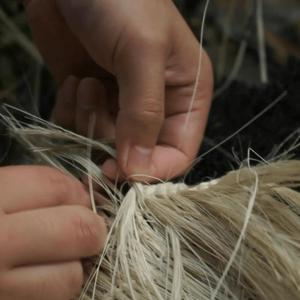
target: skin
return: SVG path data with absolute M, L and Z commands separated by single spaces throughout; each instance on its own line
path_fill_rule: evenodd
M 1 192 L 0 209 L 0 300 L 69 300 L 75 297 L 80 292 L 83 282 L 83 271 L 80 259 L 99 254 L 103 246 L 106 234 L 106 227 L 103 219 L 92 212 L 89 206 L 89 198 L 82 184 L 78 181 L 69 177 L 54 169 L 47 167 L 18 166 L 0 168 L 0 188 Z M 16 188 L 15 182 L 22 183 L 22 188 Z
M 97 120 L 94 137 L 116 140 L 117 160 L 108 159 L 101 168 L 112 180 L 120 174 L 122 178 L 133 178 L 132 174 L 144 174 L 133 179 L 142 180 L 152 178 L 168 179 L 184 172 L 196 155 L 203 136 L 211 99 L 213 84 L 211 64 L 207 55 L 203 51 L 202 70 L 188 122 L 185 126 L 196 79 L 199 53 L 199 44 L 171 1 L 164 0 L 27 0 L 24 4 L 36 43 L 59 85 L 59 90 L 53 116 L 57 124 L 86 135 L 91 114 L 95 113 Z M 104 220 L 90 211 L 88 194 L 81 183 L 51 168 L 45 167 L 20 166 L 0 168 L 0 300 L 70 300 L 79 293 L 83 282 L 83 271 L 80 259 L 100 254 L 106 235 Z M 22 183 L 22 188 L 16 188 L 15 182 Z
M 26 10 L 36 43 L 60 87 L 53 115 L 57 123 L 86 136 L 91 113 L 95 113 L 97 119 L 94 137 L 114 140 L 117 148 L 117 160 L 109 159 L 101 167 L 106 175 L 113 179 L 119 174 L 122 179 L 148 180 L 152 178 L 169 179 L 185 172 L 196 155 L 203 136 L 210 106 L 213 84 L 212 70 L 209 58 L 203 50 L 202 70 L 187 127 L 185 124 L 194 89 L 199 57 L 199 44 L 171 0 L 165 0 L 28 0 L 26 4 Z M 131 177 L 135 174 L 142 174 L 146 176 Z

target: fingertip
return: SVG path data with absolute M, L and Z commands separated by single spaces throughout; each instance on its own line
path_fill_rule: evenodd
M 115 180 L 120 175 L 120 171 L 117 163 L 115 159 L 108 159 L 102 164 L 101 169 L 102 171 L 105 176 L 112 180 Z
M 131 147 L 129 151 L 128 159 L 125 172 L 127 173 L 125 174 L 135 180 L 135 178 L 142 176 L 145 177 L 152 175 L 152 160 L 153 150 L 154 149 L 136 145 Z
M 77 90 L 80 80 L 75 76 L 71 75 L 66 78 L 60 87 L 57 96 L 55 105 L 52 114 L 52 118 L 51 116 L 52 121 L 68 129 L 73 129 L 74 125 L 74 119 L 76 100 L 76 96 Z

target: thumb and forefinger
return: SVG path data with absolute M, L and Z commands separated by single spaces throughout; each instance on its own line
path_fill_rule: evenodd
M 143 41 L 139 47 L 140 55 L 136 55 L 136 45 L 134 41 L 127 49 L 122 49 L 116 63 L 118 66 L 118 82 L 120 91 L 119 98 L 119 110 L 116 125 L 116 139 L 118 168 L 115 161 L 109 160 L 102 166 L 105 173 L 112 178 L 116 178 L 116 172 L 120 169 L 127 178 L 133 176 L 131 179 L 138 179 L 155 174 L 153 159 L 154 152 L 165 117 L 165 80 L 164 76 L 165 68 L 165 64 L 163 51 L 157 47 L 144 48 Z
M 59 7 L 69 26 L 90 54 L 94 61 L 115 75 L 119 85 L 119 110 L 116 122 L 116 134 L 117 162 L 111 159 L 105 162 L 101 169 L 109 178 L 116 178 L 117 174 L 121 172 L 121 177 L 129 177 L 134 174 L 150 176 L 155 173 L 152 157 L 164 119 L 165 77 L 166 46 L 146 31 L 142 32 L 137 28 L 114 28 L 111 34 L 105 33 L 103 19 L 95 17 L 95 14 L 103 15 L 99 1 L 90 1 L 89 6 L 79 4 L 73 0 L 66 1 L 58 0 Z M 80 11 L 87 17 L 86 13 L 81 11 L 85 9 L 91 12 L 90 20 L 86 21 L 82 18 L 76 17 Z

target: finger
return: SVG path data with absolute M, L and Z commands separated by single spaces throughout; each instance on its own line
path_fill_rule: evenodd
M 75 118 L 76 104 L 77 92 L 80 80 L 74 76 L 69 76 L 63 83 L 60 88 L 57 97 L 52 116 L 53 116 L 53 121 L 59 125 L 65 128 L 70 130 L 74 130 L 75 126 Z
M 122 3 L 118 3 L 94 0 L 87 1 L 83 0 L 56 0 L 57 6 L 66 23 L 73 33 L 87 50 L 90 56 L 98 65 L 111 72 L 112 68 L 112 54 L 114 51 L 115 43 L 124 28 L 119 25 L 120 20 L 125 18 L 120 8 L 123 4 Z
M 110 158 L 108 158 L 100 167 L 101 170 L 105 175 L 107 177 L 112 181 L 116 183 L 120 181 L 120 182 L 125 181 L 127 176 L 121 170 L 116 159 Z
M 159 141 L 159 145 L 156 147 L 153 155 L 154 173 L 152 174 L 154 178 L 159 178 L 165 180 L 169 180 L 184 173 L 191 165 L 198 152 L 200 144 L 203 138 L 204 130 L 207 116 L 202 113 L 193 111 L 189 116 L 186 114 L 178 115 L 166 120 Z M 187 116 L 189 119 L 190 124 L 186 126 L 186 122 Z
M 172 147 L 184 153 L 187 157 L 194 158 L 197 153 L 205 131 L 209 109 L 210 107 L 212 90 L 205 88 L 196 93 L 196 99 L 192 107 L 189 109 L 191 98 L 187 97 L 183 106 L 175 108 L 169 108 L 159 139 L 159 144 Z M 169 102 L 168 100 L 166 106 L 172 107 L 172 99 L 179 99 L 182 93 L 179 87 L 176 92 L 168 93 Z M 191 86 L 189 90 L 193 90 L 193 86 Z M 209 73 L 207 73 L 207 77 L 209 77 Z
M 1 295 L 4 293 L 3 300 L 18 300 L 22 299 L 39 300 L 70 300 L 79 295 L 83 284 L 83 271 L 81 263 L 78 261 L 73 261 L 71 262 L 66 262 L 54 264 L 29 266 L 25 266 L 13 269 L 1 278 L 2 284 L 2 291 Z
M 72 178 L 53 168 L 40 166 L 15 166 L 0 168 L 0 191 L 1 189 L 0 206 L 6 214 L 14 213 L 26 210 L 31 210 L 39 208 L 43 208 L 61 205 L 67 205 L 74 204 L 90 207 L 90 202 L 89 197 L 82 184 L 77 180 Z M 23 184 L 19 186 L 21 182 Z
M 117 159 L 122 171 L 128 176 L 136 173 L 143 174 L 151 174 L 153 167 L 152 157 L 154 148 L 157 142 L 158 138 L 164 119 L 165 77 L 164 79 L 165 63 L 164 50 L 157 48 L 145 49 L 144 53 L 137 57 L 132 49 L 127 49 L 123 51 L 117 63 L 118 67 L 118 81 L 120 89 L 119 103 L 120 107 L 117 119 L 116 130 Z M 104 172 L 106 171 L 104 166 Z
M 91 118 L 92 114 L 95 114 L 96 120 L 94 131 L 94 137 L 100 138 L 113 139 L 115 135 L 115 130 L 114 119 L 113 115 L 109 111 L 111 103 L 109 103 L 109 100 L 112 101 L 113 99 L 107 99 L 107 94 L 106 87 L 102 81 L 98 79 L 92 78 L 86 78 L 81 81 L 79 86 L 77 94 L 76 117 L 76 131 L 84 136 L 88 134 L 89 123 L 91 122 Z
M 142 176 L 134 176 L 132 179 L 140 181 L 155 181 L 155 179 L 162 179 L 167 180 L 183 174 L 190 166 L 197 153 L 203 137 L 210 106 L 213 86 L 212 67 L 207 54 L 203 51 L 202 62 L 202 69 L 198 84 L 194 84 L 197 76 L 198 56 L 199 46 L 192 38 L 192 45 L 187 48 L 179 59 L 182 65 L 177 70 L 169 71 L 169 74 L 180 74 L 168 81 L 177 83 L 167 87 L 166 92 L 165 110 L 166 114 L 164 122 L 160 132 L 158 141 L 152 156 L 152 166 L 150 177 Z M 105 174 L 111 179 L 115 179 L 120 172 L 118 166 L 114 160 L 108 159 L 102 167 L 106 170 Z M 185 57 L 188 52 L 192 53 L 187 60 Z
M 0 248 L 0 255 L 6 258 L 5 263 L 9 267 L 13 267 L 25 265 L 66 261 L 75 260 L 99 254 L 103 246 L 106 233 L 106 227 L 103 219 L 88 209 L 80 206 L 61 206 L 57 207 L 24 212 L 8 215 L 1 218 L 0 235 L 0 243 L 5 246 Z
M 98 66 L 93 61 L 84 48 L 66 24 L 56 5 L 56 1 L 48 1 L 32 0 L 27 2 L 26 11 L 27 15 L 34 39 L 40 51 L 55 77 L 56 80 L 61 84 L 65 78 L 71 74 L 73 74 L 78 77 L 93 76 L 102 72 Z
M 189 46 L 190 50 L 186 49 L 179 60 L 184 65 L 175 73 L 184 74 L 184 69 L 188 66 L 189 74 L 185 77 L 191 77 L 190 83 L 173 87 L 167 87 L 166 96 L 166 118 L 162 129 L 160 135 L 158 144 L 164 147 L 158 148 L 153 158 L 153 163 L 156 166 L 154 176 L 163 179 L 168 179 L 183 174 L 191 165 L 198 152 L 201 143 L 203 138 L 211 103 L 213 87 L 213 74 L 210 60 L 204 49 L 202 54 L 201 71 L 198 82 L 196 82 L 198 65 L 198 58 L 197 53 L 199 50 L 199 46 L 195 41 L 195 47 Z M 187 52 L 191 53 L 189 59 L 185 59 Z M 169 148 L 170 153 L 165 150 Z
M 148 48 L 141 57 L 137 57 L 131 49 L 127 49 L 122 52 L 123 57 L 116 63 L 118 66 L 118 81 L 120 90 L 119 101 L 120 108 L 118 114 L 116 126 L 117 161 L 110 159 L 105 162 L 102 166 L 102 170 L 106 176 L 112 179 L 129 177 L 135 174 L 153 175 L 155 173 L 153 161 L 153 152 L 161 130 L 165 115 L 165 62 L 164 51 Z M 135 47 L 133 43 L 132 47 Z
M 118 163 L 122 170 L 126 175 L 134 173 L 151 173 L 152 164 L 151 159 L 153 148 L 156 143 L 164 117 L 164 90 L 165 82 L 164 77 L 166 56 L 169 51 L 169 41 L 164 34 L 156 31 L 152 28 L 148 30 L 140 30 L 138 24 L 143 20 L 137 16 L 124 30 L 124 24 L 128 23 L 126 19 L 127 14 L 121 15 L 118 11 L 126 10 L 125 4 L 121 9 L 116 9 L 116 13 L 111 16 L 110 11 L 114 11 L 115 6 L 114 2 L 89 1 L 78 1 L 72 0 L 64 1 L 60 0 L 57 3 L 69 26 L 89 52 L 94 61 L 116 75 L 120 91 L 120 96 L 119 100 L 120 110 L 118 114 L 116 128 L 116 140 Z M 138 6 L 137 11 L 142 11 L 142 4 Z M 153 20 L 146 19 L 149 24 L 153 24 Z M 108 172 L 104 164 L 103 168 L 104 172 Z

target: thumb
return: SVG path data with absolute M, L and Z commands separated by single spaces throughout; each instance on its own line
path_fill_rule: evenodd
M 124 58 L 118 64 L 117 76 L 119 87 L 119 109 L 116 126 L 116 140 L 118 165 L 122 172 L 127 177 L 135 174 L 144 175 L 150 175 L 154 173 L 152 159 L 153 154 L 164 119 L 165 80 L 164 76 L 165 68 L 164 58 L 161 51 L 150 51 L 140 52 L 138 56 L 135 51 L 128 51 L 123 52 Z M 105 164 L 102 169 L 105 173 Z

